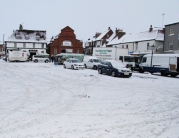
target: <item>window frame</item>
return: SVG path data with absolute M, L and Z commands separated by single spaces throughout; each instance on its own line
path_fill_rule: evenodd
M 172 51 L 174 47 L 174 42 L 173 41 L 169 41 L 168 44 L 169 52 L 171 50 Z M 172 50 L 171 48 L 171 45 L 169 44 L 173 44 L 172 46 Z
M 169 35 L 174 35 L 174 27 L 170 27 L 169 31 Z

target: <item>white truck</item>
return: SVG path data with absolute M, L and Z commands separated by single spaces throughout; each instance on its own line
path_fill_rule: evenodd
M 96 47 L 94 48 L 93 49 L 93 56 L 94 56 L 103 61 L 106 60 L 120 60 L 126 67 L 130 67 L 135 66 L 135 63 L 132 56 L 130 55 L 128 55 L 128 49 L 123 48 L 111 47 Z
M 179 73 L 179 54 L 148 54 L 143 56 L 142 61 L 139 65 L 141 70 L 138 71 L 141 72 L 141 73 L 146 71 L 151 73 L 160 72 L 162 76 L 166 76 L 171 75 L 172 77 L 176 77 Z
M 21 61 L 25 61 L 23 62 L 28 61 L 28 52 L 19 50 L 9 50 L 8 53 L 9 51 L 8 56 L 8 60 L 9 62 L 16 61 L 16 62 Z
M 97 70 L 98 66 L 101 62 L 102 61 L 97 58 L 93 56 L 91 56 L 85 55 L 83 61 L 83 62 L 85 66 L 85 68 L 94 68 L 92 69 Z

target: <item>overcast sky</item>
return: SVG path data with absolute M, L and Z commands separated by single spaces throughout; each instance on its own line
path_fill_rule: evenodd
M 1 4 L 0 13 L 0 40 L 2 44 L 3 38 L 3 33 L 5 40 L 12 34 L 14 30 L 18 29 L 20 24 L 23 24 L 23 29 L 42 30 L 47 30 L 47 39 L 60 33 L 61 29 L 67 26 L 69 26 L 76 31 L 75 32 L 77 39 L 85 41 L 90 37 L 91 37 L 97 32 L 101 32 L 107 30 L 108 27 L 111 27 L 114 31 L 116 27 L 117 28 L 121 29 L 128 34 L 131 33 L 138 33 L 143 31 L 147 31 L 152 24 L 154 28 L 155 27 L 162 27 L 162 20 L 164 24 L 179 21 L 179 0 L 0 0 L 0 6 Z M 165 15 L 163 16 L 163 12 Z

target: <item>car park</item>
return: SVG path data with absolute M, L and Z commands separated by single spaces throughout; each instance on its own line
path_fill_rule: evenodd
M 63 64 L 64 68 L 78 69 L 84 69 L 85 68 L 84 63 L 83 63 L 79 60 L 75 58 L 68 58 L 67 60 L 66 58 L 66 62 L 65 60 Z
M 122 62 L 114 60 L 105 60 L 105 61 L 98 65 L 98 73 L 101 74 L 105 73 L 106 74 L 110 75 L 114 77 L 128 77 L 128 78 L 132 76 L 132 74 L 131 70 L 125 67 Z
M 35 63 L 40 62 L 44 62 L 46 63 L 50 62 L 49 58 L 48 58 L 44 55 L 33 55 L 33 58 L 32 59 Z

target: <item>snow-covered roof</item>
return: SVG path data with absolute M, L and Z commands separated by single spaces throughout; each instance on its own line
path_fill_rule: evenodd
M 102 39 L 110 30 L 111 29 L 109 29 L 105 31 L 100 34 L 95 40 L 96 41 L 98 41 Z
M 111 45 L 115 44 L 124 43 L 137 42 L 142 41 L 153 40 L 164 41 L 164 33 L 159 30 L 154 30 L 150 32 L 149 31 L 143 32 L 136 34 L 127 34 L 121 37 L 120 39 L 116 38 L 109 42 L 107 45 Z
M 179 20 L 175 20 L 177 21 L 172 21 L 165 24 L 165 26 L 173 24 L 179 24 Z
M 47 43 L 46 35 L 46 31 L 38 30 L 17 30 L 15 31 L 14 31 L 12 35 L 5 41 L 10 42 L 30 42 L 43 43 Z

